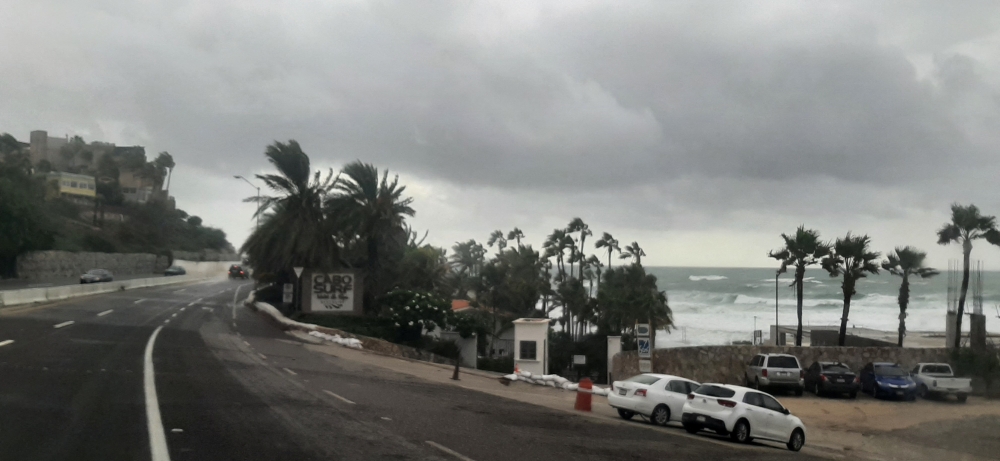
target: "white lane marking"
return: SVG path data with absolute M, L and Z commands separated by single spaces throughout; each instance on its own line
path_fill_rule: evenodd
M 201 301 L 204 298 L 199 298 L 194 301 L 188 304 L 188 306 L 192 306 L 197 303 Z
M 171 315 L 171 318 L 173 318 L 177 316 L 179 314 L 175 313 Z
M 283 370 L 290 374 L 294 376 L 298 374 L 297 373 L 287 368 L 283 368 Z
M 140 304 L 142 302 L 147 300 L 145 299 L 140 299 L 136 300 L 133 304 Z
M 249 347 L 250 345 L 251 347 L 250 343 L 244 340 L 245 341 L 243 341 L 245 345 Z
M 178 310 L 181 312 L 183 312 L 186 308 L 187 307 L 182 307 Z
M 474 461 L 474 460 L 444 446 L 432 441 L 426 441 L 426 443 L 431 446 L 460 460 L 465 461 Z
M 11 344 L 15 342 L 14 340 L 3 340 L 5 341 L 0 341 L 0 347 L 5 346 Z
M 236 313 L 237 301 L 240 289 L 244 286 L 249 285 L 249 283 L 243 284 L 237 287 L 234 294 L 232 305 L 232 319 L 234 322 L 234 326 L 235 328 Z
M 151 454 L 151 461 L 169 461 L 170 458 L 163 426 L 156 392 L 154 368 L 152 359 L 155 340 L 164 326 L 160 326 L 155 329 L 147 343 L 144 358 L 144 386 L 147 423 Z
M 257 354 L 262 358 L 262 359 L 267 360 L 267 358 L 264 354 L 260 353 Z
M 170 319 L 167 319 L 162 323 L 166 324 L 170 322 Z
M 98 317 L 104 316 L 109 314 L 113 312 L 115 310 L 111 309 L 108 309 L 110 310 L 107 310 L 97 314 Z
M 71 325 L 75 323 L 75 321 L 69 321 L 54 325 L 54 328 L 58 329 L 61 328 Z
M 203 310 L 207 311 L 211 311 L 214 309 L 210 307 L 202 307 Z
M 185 289 L 181 289 L 173 292 L 176 293 L 181 293 L 187 290 Z
M 323 392 L 344 402 L 350 404 L 355 404 L 355 402 L 354 402 L 334 393 L 328 390 L 323 390 Z
M 182 433 L 184 432 L 183 429 L 178 428 L 174 428 L 170 431 L 173 433 Z

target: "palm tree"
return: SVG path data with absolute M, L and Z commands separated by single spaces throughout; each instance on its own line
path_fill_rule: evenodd
M 597 281 L 597 285 L 599 288 L 601 281 L 603 263 L 600 260 L 596 255 L 590 255 L 585 261 L 589 269 L 593 268 L 593 271 L 596 275 Z M 592 278 L 588 277 L 588 281 Z M 591 289 L 593 286 L 591 283 Z
M 621 253 L 618 240 L 614 239 L 610 233 L 604 232 L 602 236 L 595 244 L 595 248 L 606 248 L 608 255 L 608 266 L 609 270 L 612 266 L 611 259 L 613 251 L 617 251 Z
M 995 216 L 983 216 L 975 205 L 962 206 L 956 203 L 951 206 L 952 217 L 951 222 L 947 223 L 937 232 L 939 244 L 961 243 L 963 248 L 963 276 L 956 318 L 956 332 L 954 348 L 960 347 L 961 341 L 962 322 L 969 281 L 970 256 L 973 240 L 984 239 L 991 244 L 1000 245 L 1000 232 L 997 228 Z
M 502 253 L 506 246 L 507 241 L 504 237 L 504 233 L 500 230 L 496 230 L 491 233 L 490 237 L 487 242 L 487 245 L 492 248 L 496 244 L 498 248 L 498 254 Z
M 521 248 L 521 239 L 524 238 L 524 233 L 518 228 L 516 227 L 508 233 L 506 237 L 507 241 L 514 240 L 516 241 L 516 244 L 519 249 Z
M 808 266 L 818 264 L 823 257 L 829 254 L 830 246 L 820 241 L 818 231 L 799 226 L 793 236 L 781 234 L 785 244 L 783 249 L 768 252 L 768 256 L 780 261 L 781 265 L 776 274 L 776 278 L 781 274 L 786 272 L 789 266 L 795 266 L 794 283 L 797 300 L 797 327 L 795 345 L 801 347 L 803 332 L 803 283 L 805 271 Z
M 913 247 L 895 247 L 894 252 L 887 255 L 887 260 L 882 263 L 882 268 L 892 274 L 903 278 L 900 286 L 898 300 L 900 310 L 898 334 L 898 346 L 903 348 L 903 341 L 905 333 L 905 320 L 909 297 L 909 276 L 914 275 L 923 278 L 927 278 L 937 275 L 939 272 L 932 268 L 924 267 L 924 261 L 927 255 Z
M 546 257 L 556 257 L 557 275 L 557 279 L 561 280 L 565 278 L 566 274 L 564 267 L 564 252 L 567 247 L 567 243 L 572 240 L 563 229 L 554 229 L 552 233 L 546 239 L 543 246 L 546 251 L 545 253 Z
M 258 202 L 259 206 L 256 215 L 261 215 L 264 219 L 242 246 L 241 252 L 246 253 L 250 263 L 259 273 L 282 274 L 287 278 L 293 266 L 303 266 L 315 269 L 331 269 L 339 266 L 339 249 L 331 235 L 331 224 L 323 211 L 324 200 L 338 180 L 333 177 L 332 170 L 324 180 L 319 172 L 310 172 L 310 160 L 296 141 L 292 140 L 287 143 L 276 142 L 266 148 L 265 155 L 270 163 L 278 170 L 278 174 L 255 175 L 271 190 L 278 193 L 274 196 L 248 197 L 244 202 Z
M 620 259 L 625 259 L 634 258 L 634 264 L 641 266 L 641 257 L 646 256 L 646 253 L 641 248 L 638 243 L 634 241 L 630 245 L 626 246 L 623 252 L 621 252 Z
M 358 236 L 366 249 L 364 307 L 366 312 L 376 313 L 375 301 L 382 291 L 381 268 L 378 249 L 388 244 L 396 236 L 404 232 L 405 218 L 415 216 L 415 211 L 410 205 L 414 199 L 402 196 L 406 186 L 399 185 L 398 176 L 394 176 L 392 182 L 388 180 L 389 171 L 384 171 L 380 177 L 378 169 L 372 165 L 356 161 L 344 166 L 340 174 L 345 178 L 334 185 L 336 194 L 331 200 L 327 211 L 347 227 L 352 235 Z
M 581 262 L 579 275 L 577 278 L 581 280 L 583 279 L 583 251 L 585 247 L 585 240 L 587 236 L 594 235 L 587 225 L 581 218 L 577 217 L 571 221 L 566 229 L 567 233 L 580 232 L 579 247 L 579 252 L 580 254 L 570 260 Z M 577 247 L 574 245 L 572 248 L 575 254 Z
M 844 305 L 838 341 L 839 346 L 845 346 L 847 322 L 849 315 L 851 298 L 857 293 L 855 289 L 857 280 L 865 277 L 869 274 L 879 274 L 878 260 L 881 253 L 870 251 L 870 238 L 866 235 L 852 235 L 849 231 L 845 238 L 838 238 L 834 244 L 832 252 L 822 260 L 822 267 L 833 277 L 843 275 L 842 291 L 844 299 Z

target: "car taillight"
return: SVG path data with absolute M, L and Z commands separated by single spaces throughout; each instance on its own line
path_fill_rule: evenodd
M 244 272 L 242 271 L 240 271 L 240 275 L 244 275 Z
M 825 382 L 828 381 L 828 377 L 825 375 L 821 375 L 820 379 Z
M 639 389 L 635 391 L 634 395 L 637 396 L 645 397 L 646 395 L 646 390 L 644 389 Z
M 720 399 L 716 401 L 719 403 L 719 404 L 728 408 L 733 408 L 737 405 L 735 401 Z
M 854 379 L 854 383 L 860 383 L 860 379 L 857 375 Z
M 763 369 L 762 372 L 762 377 L 765 377 L 765 379 L 768 375 L 768 371 L 767 369 Z
M 688 400 L 693 400 L 695 396 L 694 395 L 693 393 L 689 393 L 687 397 Z

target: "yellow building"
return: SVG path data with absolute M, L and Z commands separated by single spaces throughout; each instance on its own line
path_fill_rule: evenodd
M 96 194 L 96 183 L 95 178 L 91 176 L 61 172 L 53 172 L 47 174 L 47 182 L 54 185 L 56 190 L 60 195 L 64 195 L 80 197 L 95 198 Z

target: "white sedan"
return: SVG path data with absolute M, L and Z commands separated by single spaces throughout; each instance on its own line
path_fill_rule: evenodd
M 625 380 L 613 382 L 608 397 L 608 401 L 611 406 L 617 409 L 620 416 L 627 420 L 638 414 L 649 418 L 650 422 L 660 425 L 665 425 L 670 421 L 680 421 L 680 415 L 688 394 L 698 388 L 701 384 L 687 379 L 669 375 L 648 373 L 634 376 Z
M 706 384 L 689 394 L 683 408 L 682 423 L 688 432 L 695 433 L 704 429 L 711 430 L 721 435 L 729 435 L 735 442 L 748 443 L 755 438 L 784 442 L 791 451 L 799 451 L 805 443 L 805 427 L 799 418 L 794 416 L 770 395 L 759 391 L 739 386 L 719 384 Z

